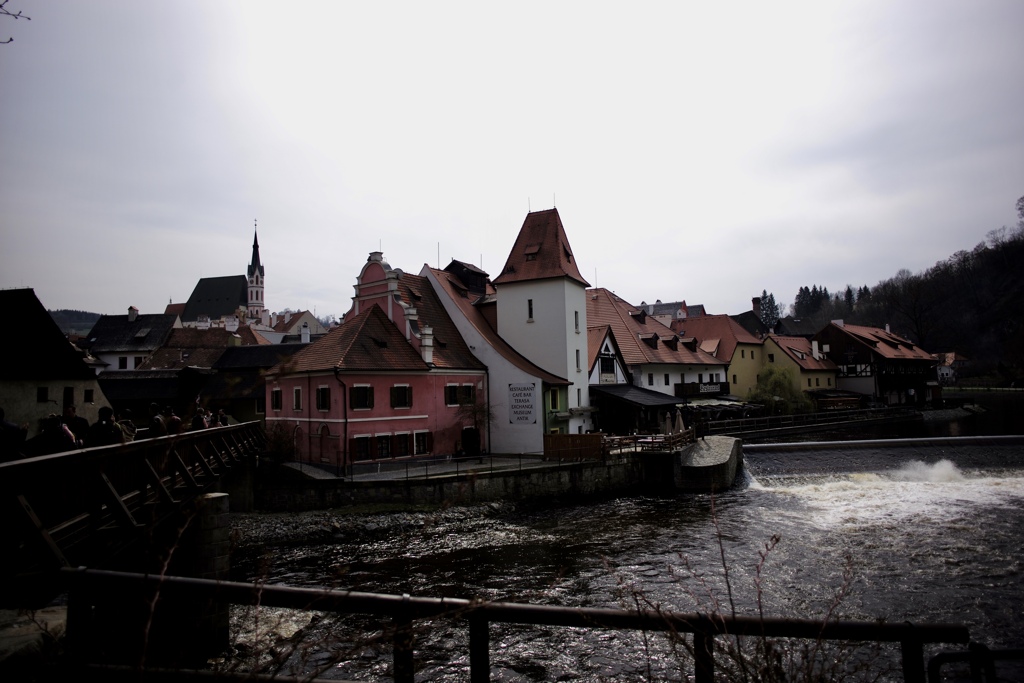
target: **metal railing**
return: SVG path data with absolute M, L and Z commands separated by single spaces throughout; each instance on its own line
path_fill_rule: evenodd
M 915 409 L 894 407 L 851 410 L 837 410 L 779 416 L 767 416 L 707 421 L 701 422 L 698 428 L 702 435 L 720 434 L 725 435 L 780 429 L 840 425 L 870 420 L 914 418 L 919 414 Z
M 30 577 L 64 566 L 83 564 L 102 566 L 103 560 L 187 503 L 216 485 L 220 477 L 242 460 L 261 453 L 266 439 L 258 421 L 109 446 L 90 448 L 0 463 L 0 505 L 6 514 L 4 533 L 0 535 L 0 553 L 5 558 L 0 570 L 0 586 L 11 585 L 3 579 Z M 8 588 L 0 588 L 0 598 L 13 589 Z
M 958 625 L 780 619 L 670 612 L 551 606 L 445 598 L 430 598 L 238 583 L 189 578 L 133 574 L 83 569 L 63 569 L 68 589 L 67 649 L 80 665 L 86 665 L 93 648 L 90 639 L 103 637 L 89 623 L 94 606 L 114 596 L 159 594 L 161 600 L 196 599 L 232 604 L 390 617 L 394 680 L 400 683 L 414 682 L 414 623 L 419 620 L 450 618 L 468 621 L 470 680 L 479 683 L 490 680 L 490 626 L 497 623 L 691 634 L 693 641 L 695 680 L 699 683 L 711 683 L 715 676 L 715 639 L 720 636 L 900 643 L 903 679 L 912 683 L 925 683 L 924 645 L 936 643 L 969 643 L 968 628 Z

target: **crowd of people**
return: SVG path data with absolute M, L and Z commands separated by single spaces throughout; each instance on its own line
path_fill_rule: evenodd
M 97 422 L 90 425 L 87 419 L 77 415 L 76 405 L 66 405 L 61 415 L 51 414 L 41 419 L 39 434 L 27 439 L 28 425 L 20 425 L 7 421 L 4 410 L 0 406 L 0 462 L 51 454 L 77 449 L 106 446 L 131 442 L 139 438 L 152 438 L 183 433 L 186 429 L 183 421 L 169 405 L 162 409 L 154 402 L 150 407 L 149 421 L 141 429 L 134 423 L 131 409 L 124 409 L 115 414 L 112 408 L 104 406 L 99 409 Z M 216 414 L 199 406 L 198 401 L 189 426 L 190 431 L 228 425 L 228 417 L 222 408 Z

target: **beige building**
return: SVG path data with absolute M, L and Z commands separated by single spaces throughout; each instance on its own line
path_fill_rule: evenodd
M 824 356 L 817 342 L 813 342 L 803 337 L 797 337 L 777 335 L 768 335 L 764 342 L 765 365 L 775 365 L 792 370 L 796 388 L 806 392 L 813 392 L 817 390 L 837 390 L 838 367 Z

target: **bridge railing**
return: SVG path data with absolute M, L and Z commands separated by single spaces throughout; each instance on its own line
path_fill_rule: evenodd
M 0 526 L 0 550 L 6 560 L 0 568 L 0 580 L 37 574 L 63 566 L 95 565 L 120 544 L 129 541 L 185 503 L 216 486 L 218 478 L 244 459 L 262 453 L 266 438 L 258 421 L 115 445 L 85 449 L 0 463 L 0 502 L 7 522 Z
M 415 679 L 414 645 L 416 621 L 448 617 L 468 621 L 470 680 L 479 683 L 490 680 L 490 626 L 497 623 L 670 633 L 674 638 L 684 633 L 692 637 L 694 676 L 698 683 L 714 682 L 716 638 L 728 637 L 806 639 L 816 641 L 888 642 L 900 644 L 904 681 L 925 682 L 924 645 L 938 643 L 969 643 L 969 630 L 961 625 L 802 620 L 684 613 L 655 610 L 629 610 L 486 602 L 478 600 L 416 597 L 214 581 L 202 579 L 124 573 L 82 569 L 63 569 L 69 590 L 67 648 L 84 666 L 95 646 L 90 639 L 103 637 L 90 623 L 93 606 L 113 596 L 158 594 L 161 600 L 192 599 L 243 605 L 390 617 L 392 627 L 384 632 L 392 643 L 394 681 L 410 683 Z

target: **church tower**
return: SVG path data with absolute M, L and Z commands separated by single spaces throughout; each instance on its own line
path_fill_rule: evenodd
M 251 319 L 259 320 L 265 307 L 264 302 L 264 266 L 261 264 L 257 234 L 254 228 L 254 240 L 251 261 L 247 271 L 248 291 L 248 314 Z

